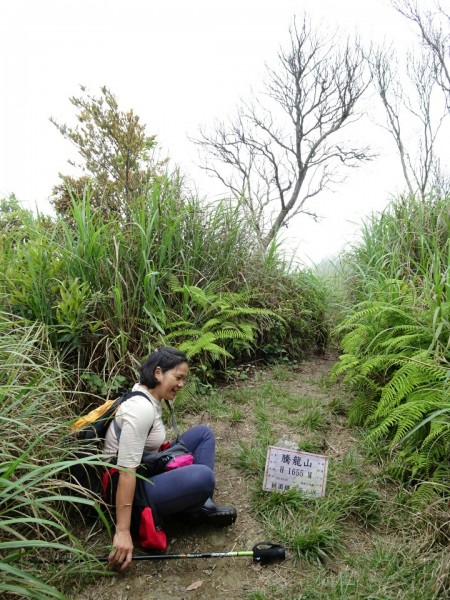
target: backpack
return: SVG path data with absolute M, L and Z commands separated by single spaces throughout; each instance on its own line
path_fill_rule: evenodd
M 128 391 L 115 400 L 109 400 L 86 415 L 79 418 L 72 426 L 79 446 L 72 456 L 79 461 L 98 455 L 101 460 L 101 445 L 106 435 L 108 428 L 120 405 L 131 397 L 138 395 L 148 398 L 143 392 L 135 391 Z M 130 531 L 138 546 L 164 551 L 167 547 L 167 537 L 162 528 L 162 522 L 151 498 L 148 494 L 143 479 L 139 476 L 136 480 L 136 490 L 133 502 Z M 74 463 L 70 470 L 70 475 L 79 485 L 100 497 L 109 505 L 111 515 L 114 517 L 115 509 L 115 495 L 117 490 L 119 475 L 119 471 L 112 465 L 110 469 L 104 465 L 84 461 Z M 178 437 L 178 432 L 171 405 L 167 402 L 172 416 L 172 423 Z M 140 467 L 136 473 L 145 476 L 150 476 L 144 467 Z
M 75 435 L 77 449 L 70 455 L 73 462 L 69 469 L 70 478 L 76 483 L 85 489 L 98 496 L 102 494 L 102 477 L 104 469 L 101 464 L 96 463 L 95 458 L 98 454 L 98 461 L 101 462 L 101 445 L 104 441 L 108 428 L 120 405 L 131 397 L 139 395 L 148 398 L 143 392 L 135 391 L 124 392 L 120 397 L 113 400 L 108 400 L 98 407 L 78 419 L 71 428 Z

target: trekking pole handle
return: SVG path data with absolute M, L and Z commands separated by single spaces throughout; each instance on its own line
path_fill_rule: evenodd
M 253 547 L 253 558 L 254 562 L 258 562 L 260 564 L 268 564 L 275 561 L 283 561 L 285 558 L 285 549 L 282 545 L 269 543 L 270 542 L 260 542 Z

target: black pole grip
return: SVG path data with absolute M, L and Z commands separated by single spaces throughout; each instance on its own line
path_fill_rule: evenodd
M 262 564 L 268 564 L 275 561 L 281 561 L 285 559 L 285 549 L 282 545 L 269 543 L 270 542 L 263 542 L 256 544 L 253 548 L 253 561 Z

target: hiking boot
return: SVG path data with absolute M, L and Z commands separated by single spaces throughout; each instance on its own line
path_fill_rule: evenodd
M 189 517 L 190 517 L 197 522 L 219 526 L 228 526 L 234 523 L 237 517 L 237 512 L 234 507 L 221 505 L 216 505 L 210 497 L 204 504 L 203 506 L 189 513 Z

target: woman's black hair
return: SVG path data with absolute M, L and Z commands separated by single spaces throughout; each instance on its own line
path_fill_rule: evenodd
M 163 373 L 183 363 L 187 363 L 188 361 L 187 356 L 182 352 L 174 348 L 166 347 L 162 347 L 150 354 L 146 361 L 140 366 L 140 383 L 151 389 L 155 388 L 159 384 L 154 374 L 158 365 Z

